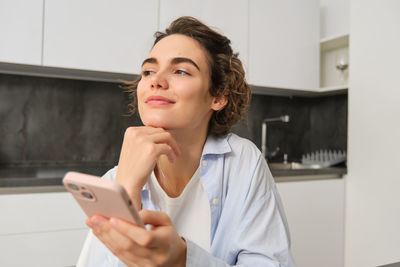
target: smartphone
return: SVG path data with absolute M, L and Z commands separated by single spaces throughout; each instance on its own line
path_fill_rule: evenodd
M 100 177 L 77 172 L 67 172 L 63 179 L 63 183 L 66 188 L 72 195 L 86 214 L 90 216 L 97 214 L 107 217 L 117 217 L 140 226 L 145 227 L 140 217 L 129 196 L 123 186 L 111 180 L 101 179 Z

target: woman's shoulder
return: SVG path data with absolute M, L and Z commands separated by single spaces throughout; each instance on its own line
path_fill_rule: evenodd
M 225 158 L 225 163 L 227 167 L 229 175 L 232 177 L 237 177 L 234 179 L 230 179 L 231 185 L 236 185 L 235 188 L 240 191 L 244 189 L 250 191 L 259 196 L 265 195 L 270 189 L 274 187 L 273 177 L 261 152 L 253 142 L 247 139 L 232 133 L 227 136 L 227 140 L 231 148 L 231 152 Z
M 229 133 L 226 137 L 229 144 L 233 153 L 233 154 L 238 155 L 244 156 L 245 155 L 249 156 L 253 156 L 257 158 L 261 156 L 261 152 L 255 144 L 250 140 L 239 136 L 233 133 Z

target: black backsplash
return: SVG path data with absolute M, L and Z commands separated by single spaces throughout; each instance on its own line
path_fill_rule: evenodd
M 302 154 L 316 151 L 322 149 L 347 151 L 347 94 L 336 95 L 316 97 L 288 97 L 257 95 L 253 96 L 250 106 L 248 120 L 247 124 L 242 122 L 234 127 L 234 132 L 250 139 L 260 148 L 261 142 L 261 124 L 264 118 L 278 117 L 284 115 L 290 115 L 290 120 L 288 123 L 274 122 L 268 124 L 267 137 L 267 146 L 270 151 L 280 148 L 279 154 L 270 161 L 282 161 L 284 153 L 288 154 L 289 161 L 300 161 Z
M 55 165 L 73 163 L 106 162 L 112 164 L 117 162 L 124 131 L 128 126 L 141 124 L 138 116 L 126 117 L 126 106 L 129 100 L 126 94 L 114 83 L 23 76 L 19 75 L 0 74 L 0 164 L 46 163 Z M 323 149 L 347 150 L 347 94 L 330 96 L 309 98 L 303 97 L 285 97 L 253 95 L 247 123 L 240 123 L 233 128 L 233 132 L 250 139 L 259 147 L 261 138 L 261 121 L 267 117 L 276 117 L 286 114 L 290 115 L 290 123 L 271 123 L 268 128 L 268 148 L 273 149 L 280 146 L 280 154 L 272 161 L 279 161 L 284 153 L 289 154 L 289 160 L 299 160 L 303 153 Z
M 84 81 L 0 74 L 0 164 L 22 164 L 27 162 L 40 164 L 59 165 L 75 163 L 107 162 L 112 165 L 117 162 L 124 131 L 129 125 L 138 124 L 137 118 L 125 116 L 128 99 L 116 83 Z

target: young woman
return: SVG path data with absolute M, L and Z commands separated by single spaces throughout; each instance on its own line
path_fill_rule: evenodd
M 104 179 L 114 179 L 125 187 L 138 210 L 145 224 L 151 225 L 147 230 L 115 218 L 108 219 L 98 215 L 87 218 L 87 224 L 91 229 L 82 251 L 78 266 L 283 266 L 294 266 L 289 249 L 290 243 L 287 223 L 277 190 L 265 160 L 254 144 L 229 132 L 231 126 L 244 117 L 250 97 L 250 89 L 244 78 L 244 72 L 241 62 L 232 50 L 228 39 L 191 17 L 181 17 L 173 22 L 164 33 L 158 32 L 151 52 L 142 63 L 142 76 L 128 87 L 135 99 L 130 106 L 133 110 L 137 106 L 144 127 L 129 127 L 125 134 L 118 166 L 106 173 Z

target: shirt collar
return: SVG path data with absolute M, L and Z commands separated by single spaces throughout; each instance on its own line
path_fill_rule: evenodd
M 217 137 L 213 135 L 209 135 L 204 146 L 202 156 L 203 156 L 211 154 L 223 154 L 231 152 L 231 147 L 229 144 L 228 139 L 230 135 L 229 133 L 228 135 L 227 135 L 223 137 Z
M 203 150 L 202 157 L 206 155 L 212 155 L 225 154 L 231 152 L 232 150 L 228 140 L 231 134 L 221 137 L 217 137 L 213 135 L 208 135 Z M 144 191 L 148 191 L 149 187 L 148 182 L 146 182 L 142 190 Z

